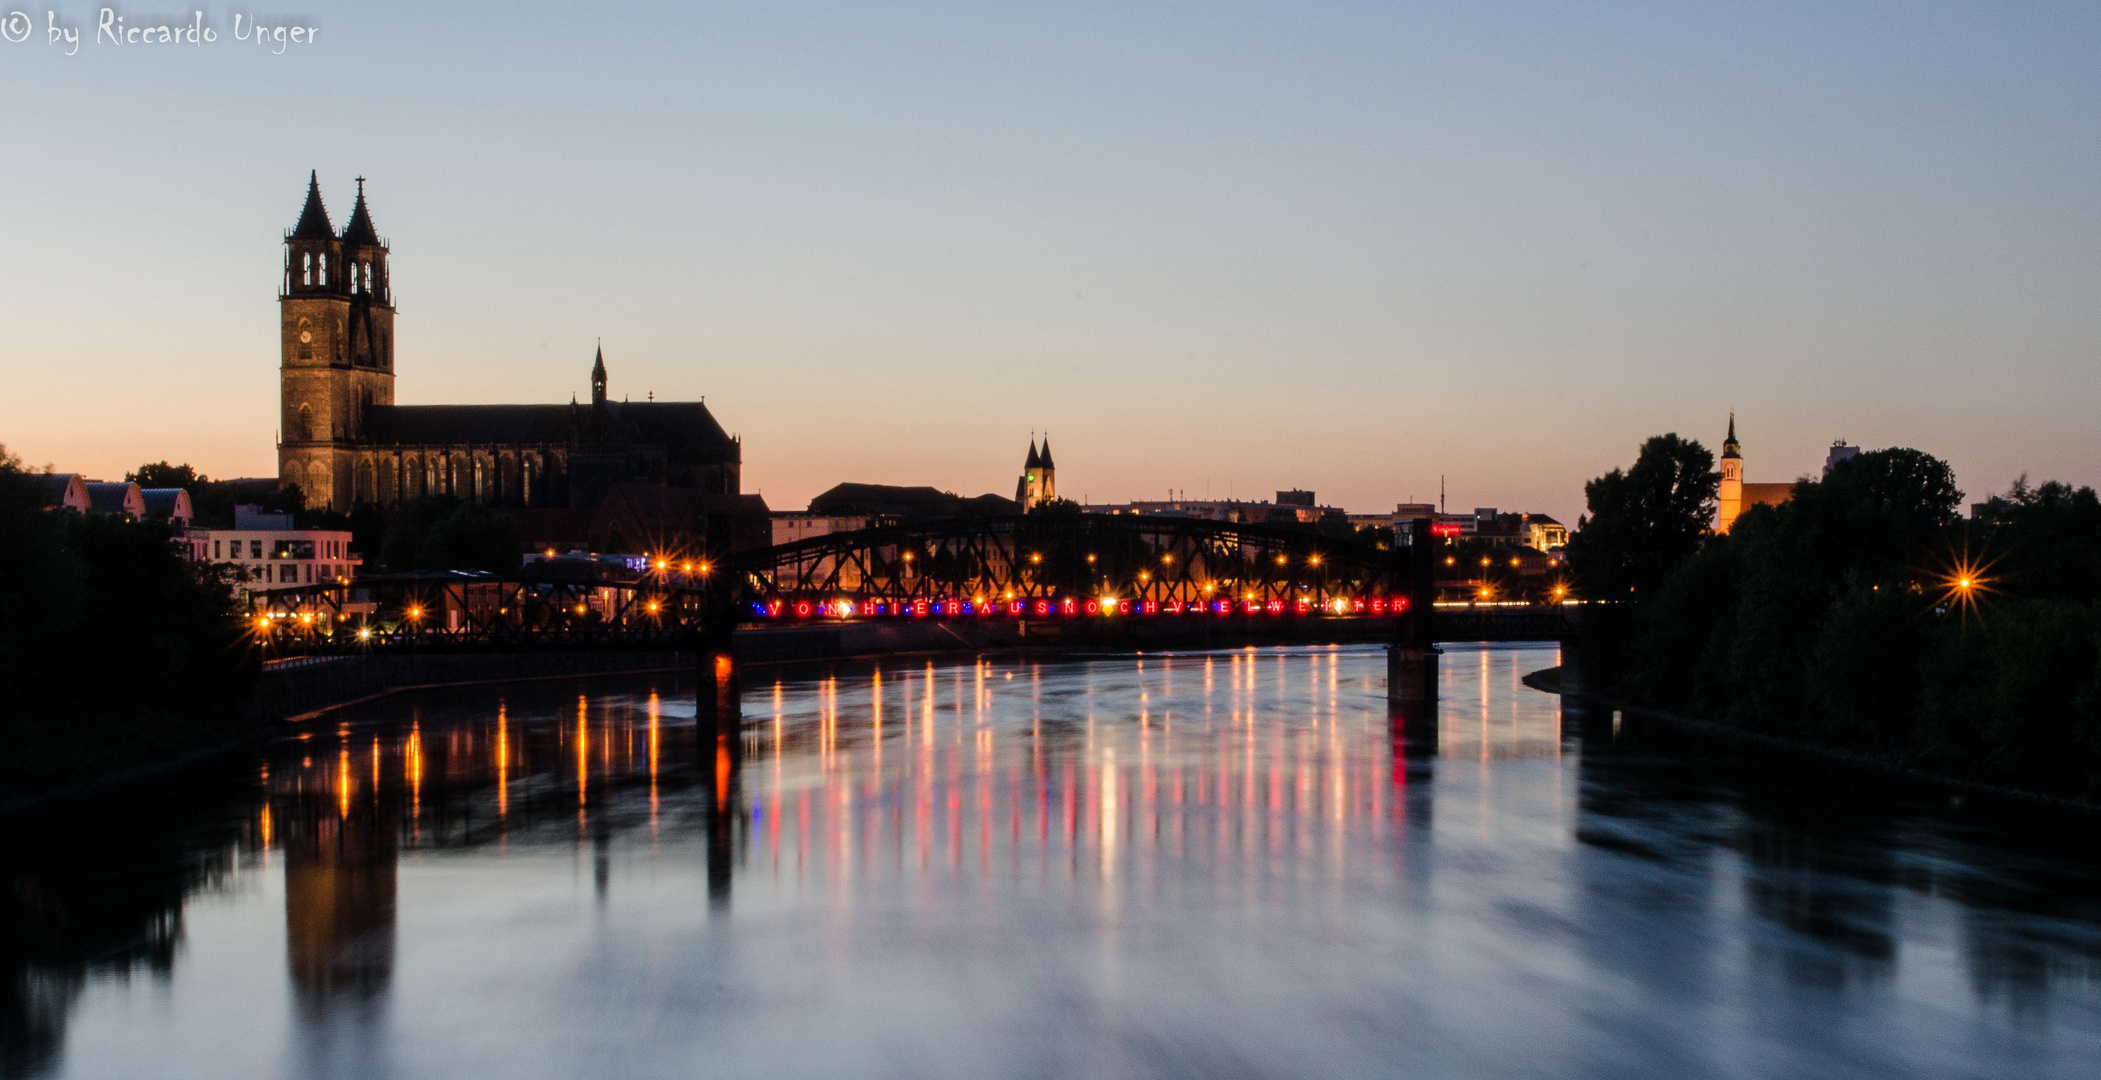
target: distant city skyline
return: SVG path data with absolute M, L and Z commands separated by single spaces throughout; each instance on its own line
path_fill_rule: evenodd
M 1356 512 L 1434 500 L 1548 513 L 1574 524 L 1586 479 L 1631 462 L 1643 437 L 1672 430 L 1718 451 L 1733 409 L 1751 482 L 1817 475 L 1831 441 L 1916 447 L 1949 459 L 1973 502 L 2019 476 L 2101 483 L 2090 427 L 2101 388 L 2101 227 L 2090 211 L 2101 170 L 2099 12 L 2078 5 L 1776 10 L 1631 5 L 1599 10 L 1350 5 L 1203 10 L 788 7 L 623 9 L 585 26 L 570 8 L 525 4 L 486 13 L 380 3 L 315 7 L 316 42 L 294 51 L 0 47 L 0 90 L 14 106 L 0 185 L 12 197 L 0 273 L 0 442 L 29 462 L 109 478 L 162 457 L 224 477 L 275 473 L 280 243 L 317 168 L 332 212 L 347 213 L 360 174 L 394 258 L 400 403 L 549 403 L 586 393 L 593 350 L 603 338 L 613 397 L 701 399 L 745 445 L 744 488 L 787 510 L 842 480 L 1005 494 L 1033 431 L 1056 439 L 1060 495 L 1099 502 L 1307 490 Z

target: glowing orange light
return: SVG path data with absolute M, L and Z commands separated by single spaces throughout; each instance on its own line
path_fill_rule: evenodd
M 1032 553 L 1029 560 L 1033 563 L 1041 563 L 1041 554 Z
M 1987 573 L 1994 561 L 1972 556 L 1966 549 L 1962 553 L 1949 559 L 1943 581 L 1942 605 L 1956 609 L 1960 616 L 1965 619 L 1976 610 L 1984 595 L 1993 592 L 1992 579 Z

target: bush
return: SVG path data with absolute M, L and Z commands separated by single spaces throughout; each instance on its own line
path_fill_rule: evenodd
M 1823 481 L 1799 481 L 1787 503 L 1746 510 L 1726 537 L 1704 536 L 1695 553 L 1676 558 L 1683 530 L 1658 521 L 1661 506 L 1680 519 L 1692 500 L 1668 498 L 1699 459 L 1667 436 L 1646 444 L 1636 469 L 1599 478 L 1589 488 L 1593 513 L 1570 546 L 1579 571 L 1606 590 L 1634 586 L 1628 601 L 1585 617 L 1585 666 L 1629 698 L 1832 745 L 1923 757 L 1941 769 L 2042 790 L 2101 797 L 2101 501 L 2091 489 L 2018 481 L 1988 520 L 1966 526 L 1955 515 L 1961 494 L 1946 463 L 1913 449 L 1874 450 L 1838 464 Z M 1946 587 L 1956 568 L 1982 585 L 1959 597 Z

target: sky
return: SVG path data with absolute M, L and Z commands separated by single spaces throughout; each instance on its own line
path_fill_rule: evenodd
M 281 242 L 315 169 L 339 229 L 363 175 L 378 230 L 392 242 L 399 403 L 565 402 L 581 392 L 602 339 L 614 396 L 700 399 L 744 442 L 744 486 L 784 510 L 841 481 L 934 485 L 966 494 L 1011 492 L 1033 431 L 1052 438 L 1061 493 L 1073 498 L 1260 497 L 1293 486 L 1360 513 L 1418 499 L 1577 517 L 1585 479 L 1630 462 L 1644 437 L 1671 430 L 1718 447 L 1733 409 L 1752 482 L 1815 472 L 1832 440 L 1917 447 L 1949 460 L 1974 498 L 2023 475 L 2101 484 L 2101 213 L 2101 6 L 2033 3 L 1410 4 L 1406 3 L 329 4 L 201 9 L 212 44 L 96 44 L 100 5 L 44 0 L 0 44 L 0 442 L 31 463 L 112 478 L 146 460 L 188 461 L 212 476 L 274 475 Z M 241 26 L 314 26 L 312 42 L 234 41 Z M 111 5 L 128 27 L 193 21 L 155 8 Z M 50 43 L 48 11 L 81 41 Z

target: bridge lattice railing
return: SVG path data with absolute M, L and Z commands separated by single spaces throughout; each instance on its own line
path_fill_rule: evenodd
M 471 573 L 369 577 L 262 593 L 250 618 L 255 636 L 270 648 L 283 654 L 403 645 L 503 646 L 508 645 L 634 646 L 656 644 L 676 647 L 698 637 L 707 621 L 705 589 L 687 581 L 656 577 L 636 581 L 566 580 Z
M 827 535 L 746 554 L 727 567 L 739 575 L 743 601 L 762 611 L 775 605 L 852 603 L 855 611 L 923 602 L 967 602 L 975 608 L 1048 600 L 1115 600 L 1163 605 L 1306 603 L 1312 611 L 1341 614 L 1357 602 L 1379 599 L 1382 607 L 1405 589 L 1399 556 L 1350 542 L 1295 529 L 1194 520 L 1088 515 L 1075 517 L 1005 518 L 952 522 L 930 527 L 893 527 Z

